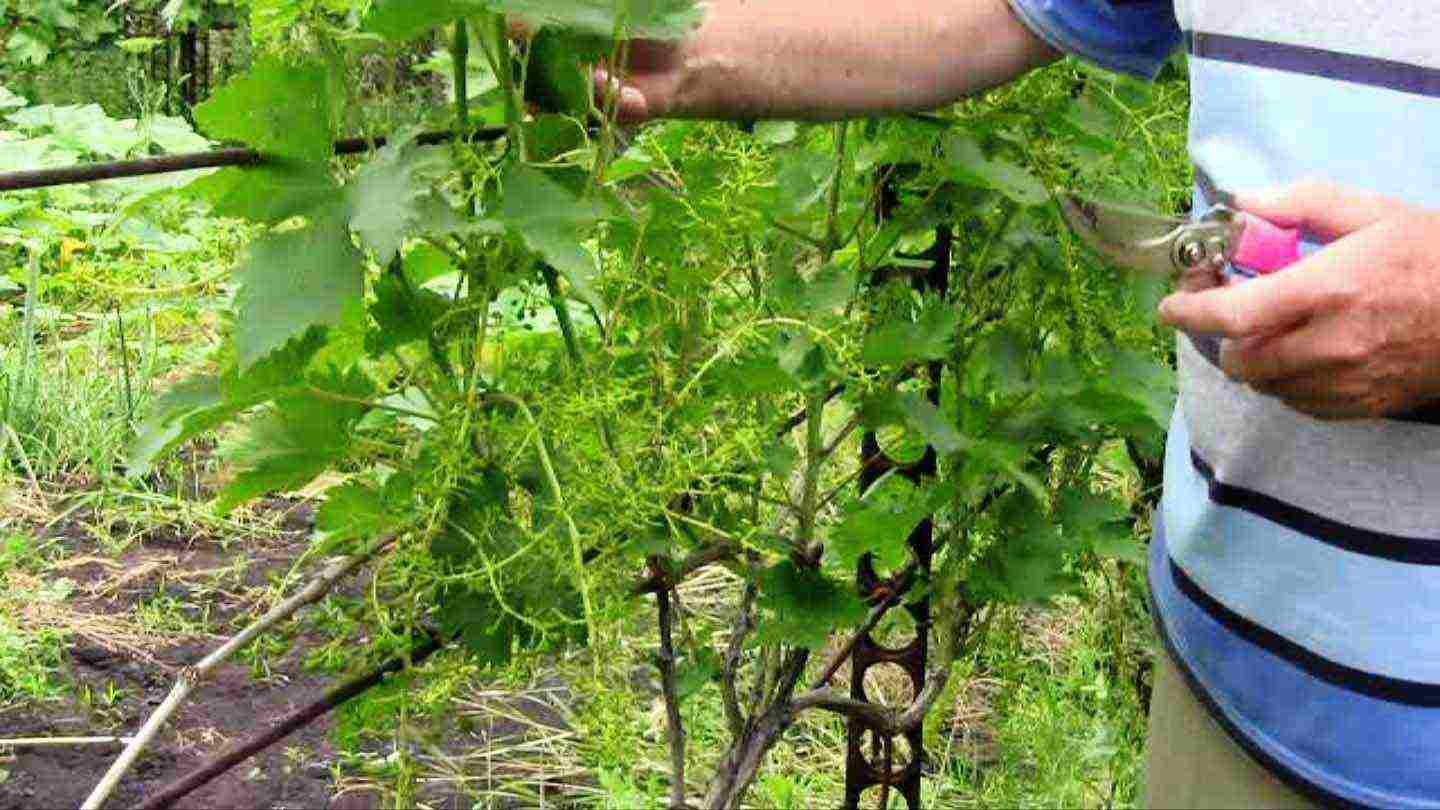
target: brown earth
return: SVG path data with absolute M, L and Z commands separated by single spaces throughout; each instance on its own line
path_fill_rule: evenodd
M 198 618 L 205 610 L 213 633 L 153 649 L 113 643 L 101 633 L 71 632 L 62 677 L 70 686 L 62 700 L 0 709 L 0 738 L 132 734 L 163 700 L 183 667 L 194 663 L 253 618 L 254 605 L 245 598 L 286 573 L 308 544 L 314 514 L 311 504 L 275 497 L 260 504 L 278 531 L 224 549 L 216 538 L 190 535 L 172 527 L 147 527 L 118 560 L 106 557 L 85 526 L 96 516 L 79 513 L 38 532 L 62 545 L 68 565 L 60 572 L 77 586 L 65 607 L 82 616 L 120 616 L 156 594 L 170 596 L 188 618 Z M 305 670 L 306 654 L 330 639 L 304 620 L 302 616 L 278 629 L 290 636 L 288 651 L 270 658 L 267 676 L 258 680 L 240 656 L 221 666 L 186 701 L 116 789 L 106 807 L 131 807 L 191 770 L 230 743 L 320 697 L 337 679 Z M 175 807 L 214 810 L 341 808 L 356 810 L 380 806 L 380 795 L 353 789 L 336 796 L 336 774 L 343 771 L 330 740 L 333 717 L 323 717 L 190 794 Z M 0 810 L 35 810 L 78 807 L 121 750 L 118 744 L 0 749 Z M 519 696 L 506 702 L 505 714 L 527 719 L 529 723 L 493 722 L 480 734 L 440 730 L 446 755 L 464 756 L 535 727 L 564 728 L 564 720 L 548 706 Z M 423 792 L 427 806 L 469 808 L 475 801 L 441 785 Z M 364 575 L 340 583 L 334 593 L 355 598 L 364 592 Z M 114 701 L 78 700 L 86 686 L 92 695 L 119 694 Z

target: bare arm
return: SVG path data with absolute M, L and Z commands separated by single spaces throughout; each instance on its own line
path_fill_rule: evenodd
M 1001 84 L 1060 56 L 1016 18 L 1003 0 L 709 0 L 703 24 L 686 40 L 673 46 L 649 42 L 633 43 L 627 85 L 622 96 L 622 114 L 631 119 L 658 117 L 725 118 L 797 118 L 820 119 L 933 109 L 956 99 Z

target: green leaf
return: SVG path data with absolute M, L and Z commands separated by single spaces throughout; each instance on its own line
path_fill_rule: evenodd
M 817 649 L 823 646 L 831 633 L 838 629 L 856 625 L 863 621 L 867 613 L 866 607 L 856 594 L 853 586 L 836 583 L 813 568 L 799 568 L 788 559 L 760 572 L 758 580 L 760 594 L 757 604 L 768 615 L 757 629 L 757 637 L 764 641 Z
M 434 227 L 438 220 L 444 221 L 447 206 L 433 191 L 431 181 L 449 168 L 448 150 L 416 146 L 413 139 L 416 132 L 412 131 L 398 137 L 379 151 L 361 167 L 347 189 L 351 213 L 350 225 L 359 237 L 362 245 L 373 251 L 379 264 L 387 264 L 401 248 L 406 237 L 426 225 Z
M 619 31 L 631 37 L 650 39 L 678 39 L 698 25 L 704 15 L 695 0 L 487 0 L 486 5 L 497 11 L 520 15 L 533 21 L 602 37 L 611 37 Z
M 605 169 L 603 179 L 605 183 L 618 183 L 646 173 L 655 168 L 656 160 L 642 145 L 631 145 L 625 152 L 611 162 Z
M 146 417 L 137 428 L 137 436 L 129 448 L 126 473 L 133 478 L 150 474 L 157 459 L 189 438 L 226 421 L 244 408 L 240 404 L 227 402 L 219 377 L 204 376 L 179 383 L 153 402 Z
M 326 342 L 321 330 L 315 329 L 292 341 L 242 374 L 233 365 L 219 375 L 204 375 L 181 382 L 153 402 L 128 452 L 127 476 L 148 476 L 156 459 L 190 438 L 230 420 L 242 412 L 304 383 L 305 369 Z
M 856 505 L 839 524 L 830 530 L 826 550 L 843 570 L 853 570 L 863 555 L 872 553 L 877 564 L 884 570 L 897 570 L 909 560 L 908 538 L 914 529 L 933 509 L 930 499 L 909 483 L 897 482 L 891 486 L 881 485 L 866 494 L 865 500 Z
M 515 623 L 498 605 L 490 593 L 480 593 L 457 587 L 449 587 L 441 594 L 437 618 L 442 632 L 447 636 L 456 638 L 485 665 L 502 666 L 510 660 L 515 636 Z
M 977 392 L 994 392 L 1003 395 L 1015 394 L 1027 389 L 1029 385 L 1027 352 L 1024 337 L 1014 329 L 1001 327 L 985 335 L 970 355 L 967 371 Z
M 353 482 L 330 489 L 326 494 L 326 499 L 316 514 L 315 527 L 326 535 L 327 546 L 332 548 L 337 544 L 351 539 L 376 537 L 397 523 L 397 518 L 384 498 L 380 490 L 363 484 Z
M 778 335 L 774 346 L 776 363 L 781 370 L 804 389 L 811 390 L 824 386 L 831 378 L 831 370 L 825 350 L 811 339 L 808 333 L 799 333 L 792 335 Z
M 339 324 L 347 305 L 363 297 L 363 257 L 353 245 L 341 216 L 344 212 L 331 209 L 302 228 L 268 234 L 250 244 L 237 275 L 240 284 L 235 303 L 237 314 L 235 342 L 242 371 L 312 326 Z
M 794 141 L 799 132 L 799 127 L 796 121 L 766 120 L 756 123 L 753 134 L 756 140 L 771 145 L 783 145 Z
M 714 649 L 702 646 L 681 660 L 676 667 L 676 691 L 678 700 L 682 701 L 698 692 L 706 685 L 716 680 L 723 669 L 721 659 Z
M 4 86 L 0 84 L 0 110 L 28 106 L 28 100 L 24 97 L 14 93 Z
M 338 395 L 358 399 L 362 402 L 346 402 L 302 394 L 286 396 L 276 400 L 273 409 L 252 424 L 245 440 L 228 449 L 226 456 L 243 469 L 217 498 L 216 509 L 222 514 L 255 497 L 273 491 L 289 491 L 302 487 L 343 457 L 351 444 L 354 424 L 368 408 L 362 403 L 372 392 L 369 382 L 356 371 L 349 375 L 312 381 L 316 388 Z
M 406 253 L 403 262 L 403 271 L 410 284 L 417 289 L 434 279 L 456 271 L 449 256 L 444 252 L 430 244 L 422 243 L 415 246 Z
M 945 140 L 946 158 L 943 165 L 952 178 L 959 182 L 996 191 L 1023 205 L 1031 206 L 1044 204 L 1050 198 L 1043 184 L 1023 167 L 1002 158 L 986 155 L 978 139 L 968 133 L 954 131 Z
M 410 289 L 405 283 L 391 275 L 386 275 L 375 282 L 376 302 L 369 308 L 378 328 L 367 334 L 366 342 L 367 350 L 374 354 L 387 352 L 405 344 L 428 339 L 436 320 L 451 308 L 450 300 L 427 289 Z
M 593 288 L 592 280 L 596 273 L 595 261 L 581 244 L 581 231 L 594 225 L 605 213 L 599 205 L 583 199 L 547 176 L 545 172 L 512 162 L 508 164 L 502 176 L 503 193 L 498 218 L 522 240 L 528 248 L 538 254 L 564 276 L 576 297 L 599 310 L 604 308 Z
M 888 322 L 870 332 L 866 337 L 861 355 L 861 361 L 870 366 L 901 365 L 922 361 L 942 359 L 948 352 L 951 340 L 960 321 L 959 313 L 949 308 L 936 306 L 929 309 L 914 323 L 907 319 Z
M 604 39 L 546 27 L 540 30 L 532 39 L 526 71 L 525 98 L 544 112 L 561 112 L 583 117 L 592 110 L 594 96 L 594 82 L 584 63 L 593 62 L 610 53 L 609 43 Z
M 264 155 L 311 163 L 323 161 L 330 155 L 332 148 L 330 93 L 324 69 L 314 64 L 289 64 L 276 57 L 263 57 L 246 74 L 233 79 L 193 110 L 199 128 L 214 139 L 245 142 Z
M 788 476 L 799 460 L 799 454 L 793 445 L 786 443 L 777 443 L 766 448 L 763 454 L 764 467 L 769 473 L 782 478 Z
M 485 10 L 485 4 L 468 0 L 382 0 L 371 7 L 361 26 L 363 30 L 393 41 L 403 41 L 415 38 L 435 27 Z
M 1043 507 L 1023 489 L 1001 500 L 994 510 L 996 538 L 986 549 L 970 576 L 970 586 L 977 596 L 987 600 L 1024 603 L 1039 603 L 1073 590 L 1079 579 L 1070 571 L 1067 555 L 1077 548 L 1044 513 Z
M 44 40 L 37 36 L 34 29 L 21 28 L 16 30 L 6 42 L 6 58 L 19 64 L 27 64 L 38 67 L 43 65 L 48 59 L 52 49 Z
M 273 161 L 264 165 L 247 168 L 230 167 L 198 178 L 186 186 L 186 193 L 210 204 L 216 216 L 242 218 L 261 223 L 276 223 L 295 216 L 306 215 L 320 208 L 334 204 L 341 191 L 323 164 Z
M 1142 544 L 1131 529 L 1129 511 L 1125 505 L 1113 499 L 1076 489 L 1072 489 L 1062 494 L 1054 517 L 1068 537 L 1079 539 L 1099 556 L 1140 564 L 1144 563 L 1144 552 Z
M 138 131 L 146 139 L 168 153 L 202 152 L 210 147 L 208 139 L 196 134 L 185 119 L 173 116 L 156 115 L 140 120 Z
M 720 388 L 728 393 L 743 396 L 780 393 L 792 388 L 792 379 L 779 365 L 773 356 L 745 356 L 731 361 L 718 363 L 710 373 Z
M 809 279 L 804 278 L 793 265 L 788 265 L 771 281 L 770 290 L 779 305 L 790 311 L 813 315 L 836 309 L 848 301 L 857 288 L 855 269 L 832 262 L 821 268 Z
M 915 391 L 884 391 L 868 397 L 861 404 L 861 414 L 864 424 L 869 427 L 878 427 L 890 424 L 901 424 L 917 432 L 943 456 L 970 448 L 973 444 L 951 424 L 937 407 Z
M 777 213 L 791 215 L 803 213 L 814 206 L 824 198 L 835 178 L 836 166 L 834 159 L 827 155 L 798 148 L 785 151 L 778 160 L 776 169 Z

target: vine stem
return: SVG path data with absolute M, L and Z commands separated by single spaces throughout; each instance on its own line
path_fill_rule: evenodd
M 848 121 L 841 121 L 836 124 L 835 147 L 836 168 L 830 191 L 826 230 L 825 262 L 829 260 L 834 251 L 840 247 L 839 220 L 839 208 L 844 171 L 848 131 Z
M 670 589 L 662 588 L 656 592 L 660 645 L 660 651 L 657 664 L 661 677 L 662 689 L 666 710 L 672 773 L 671 795 L 670 804 L 671 810 L 682 810 L 687 807 L 685 800 L 685 734 L 679 710 L 679 700 L 676 684 L 674 647 L 672 637 L 673 616 Z
M 573 322 L 560 285 L 558 272 L 548 263 L 541 262 L 540 267 L 552 308 L 555 314 L 571 364 L 576 375 L 583 378 L 584 372 L 584 359 L 580 349 Z M 604 444 L 608 452 L 614 455 L 616 451 L 612 427 L 608 416 L 602 413 L 597 418 L 597 424 Z
M 391 534 L 377 540 L 361 553 L 336 561 L 299 592 L 279 604 L 192 666 L 183 671 L 167 696 L 113 763 L 81 806 L 81 810 L 99 810 L 125 774 L 191 692 L 209 673 L 257 636 L 288 618 L 303 607 L 319 600 L 341 579 L 365 564 L 395 541 L 397 535 Z
M 820 393 L 810 393 L 807 400 L 806 437 L 806 465 L 798 509 L 799 529 L 796 540 L 797 548 L 803 551 L 809 549 L 814 536 L 817 513 L 817 497 L 820 472 L 825 458 L 823 431 L 824 396 Z
M 593 639 L 597 633 L 590 593 L 584 574 L 584 551 L 578 529 L 567 507 L 561 485 L 555 470 L 539 424 L 530 408 L 523 400 L 511 395 L 492 392 L 486 395 L 487 399 L 512 405 L 521 411 L 534 430 L 536 448 L 557 508 L 565 521 L 571 545 L 576 584 L 581 594 L 588 636 Z M 600 663 L 597 657 L 595 667 L 598 675 Z

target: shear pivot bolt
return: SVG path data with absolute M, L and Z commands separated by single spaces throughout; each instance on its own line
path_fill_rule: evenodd
M 1185 265 L 1191 267 L 1197 266 L 1203 263 L 1207 257 L 1207 251 L 1205 246 L 1199 242 L 1191 242 L 1181 246 L 1180 253 L 1180 258 Z

